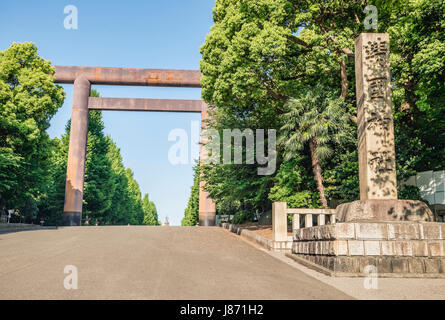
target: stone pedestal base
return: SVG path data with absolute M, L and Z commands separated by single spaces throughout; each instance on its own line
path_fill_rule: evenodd
M 417 222 L 348 222 L 301 229 L 295 230 L 292 251 L 292 256 L 329 274 L 336 276 L 370 276 L 364 269 L 368 266 L 376 267 L 378 277 L 445 277 L 445 224 L 441 223 Z
M 81 225 L 81 221 L 82 213 L 80 212 L 64 212 L 62 216 L 61 226 L 79 226 Z
M 203 212 L 199 212 L 199 226 L 215 226 L 216 217 L 216 213 Z
M 433 214 L 429 208 L 424 202 L 415 200 L 360 200 L 339 205 L 336 209 L 336 216 L 339 222 L 372 220 L 377 221 L 426 221 L 431 222 L 435 220 Z

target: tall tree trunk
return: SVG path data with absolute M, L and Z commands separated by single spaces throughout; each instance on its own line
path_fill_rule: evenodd
M 346 58 L 343 58 L 340 63 L 340 67 L 341 83 L 341 92 L 340 99 L 345 100 L 347 96 L 348 90 L 348 80 L 347 75 Z
M 341 87 L 341 94 L 339 98 L 340 99 L 344 100 L 347 98 L 348 90 L 348 81 L 347 72 L 346 59 L 348 58 L 345 58 L 341 60 L 340 65 Z M 357 117 L 353 115 L 350 115 L 349 117 L 351 121 L 357 123 Z
M 309 142 L 311 154 L 312 164 L 314 176 L 314 178 L 317 184 L 317 188 L 320 194 L 320 201 L 323 207 L 323 208 L 328 209 L 328 206 L 324 190 L 322 174 L 322 170 L 319 158 L 316 154 L 317 143 L 315 139 L 310 139 Z
M 406 101 L 405 104 L 407 108 L 407 119 L 414 130 L 416 124 L 415 120 L 418 116 L 418 108 L 416 107 L 416 103 L 417 99 L 415 93 L 415 84 L 410 80 L 406 80 L 403 86 L 405 91 L 405 97 Z

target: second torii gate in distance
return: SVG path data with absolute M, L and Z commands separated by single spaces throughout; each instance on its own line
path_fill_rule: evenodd
M 67 171 L 64 209 L 62 221 L 63 225 L 78 227 L 81 223 L 86 151 L 88 127 L 88 118 L 89 110 L 104 110 L 170 112 L 190 112 L 201 113 L 201 128 L 205 127 L 203 122 L 207 117 L 207 106 L 203 100 L 142 99 L 124 98 L 106 98 L 90 97 L 91 85 L 161 86 L 168 87 L 178 87 L 201 88 L 200 80 L 201 76 L 200 71 L 186 70 L 173 70 L 151 69 L 91 67 L 62 66 L 55 66 L 55 83 L 74 84 L 74 90 Z M 216 211 L 214 202 L 208 197 L 208 193 L 203 190 L 205 182 L 201 180 L 199 199 L 199 225 L 204 226 L 214 226 Z M 207 156 L 201 143 L 201 160 Z

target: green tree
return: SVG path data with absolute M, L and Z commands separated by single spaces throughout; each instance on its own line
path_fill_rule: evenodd
M 342 92 L 342 99 L 348 96 L 349 92 L 344 84 L 342 89 L 342 74 L 349 71 L 345 58 L 354 45 L 350 35 L 356 31 L 345 32 L 345 23 L 349 23 L 357 29 L 355 21 L 351 22 L 341 18 L 336 19 L 337 24 L 333 23 L 333 18 L 325 22 L 321 12 L 306 1 L 266 0 L 251 1 L 229 0 L 216 1 L 214 12 L 214 24 L 201 50 L 202 55 L 201 68 L 202 74 L 203 98 L 211 107 L 210 114 L 213 119 L 208 125 L 219 130 L 227 128 L 280 129 L 284 123 L 281 116 L 286 110 L 285 103 L 292 97 L 298 96 L 307 87 L 319 82 L 328 87 Z M 255 165 L 214 165 L 204 167 L 203 171 L 209 193 L 218 202 L 240 202 L 240 208 L 249 210 L 270 208 L 269 192 L 274 183 L 274 176 L 258 177 Z M 341 17 L 346 6 L 348 12 L 363 10 L 356 1 L 343 1 L 342 5 L 326 4 L 329 15 Z M 353 104 L 349 103 L 344 105 L 344 114 L 349 112 Z M 321 35 L 316 33 L 323 29 L 325 33 Z M 326 5 L 320 1 L 318 7 Z M 277 151 L 280 157 L 282 149 Z M 337 31 L 336 37 L 331 36 Z M 279 158 L 278 165 L 283 161 Z
M 143 225 L 157 226 L 158 224 L 158 216 L 155 204 L 151 201 L 149 199 L 149 195 L 145 194 L 143 199 L 142 200 L 142 206 L 144 213 Z
M 288 111 L 283 116 L 286 122 L 281 129 L 281 135 L 279 141 L 284 147 L 285 159 L 290 160 L 299 151 L 303 150 L 305 144 L 309 144 L 313 172 L 314 176 L 320 196 L 320 201 L 323 207 L 327 209 L 328 205 L 325 194 L 323 182 L 322 169 L 322 161 L 332 155 L 333 151 L 330 144 L 333 142 L 339 142 L 339 132 L 346 120 L 343 112 L 342 101 L 336 97 L 326 88 L 318 84 L 307 90 L 303 95 L 296 98 L 291 99 L 287 105 Z
M 185 208 L 184 216 L 181 222 L 181 226 L 195 226 L 199 221 L 199 197 L 200 181 L 199 166 L 194 167 L 194 174 L 193 185 L 191 189 L 191 192 L 186 209 Z
M 109 147 L 107 156 L 111 163 L 113 173 L 112 180 L 113 178 L 114 191 L 110 207 L 105 214 L 107 220 L 106 223 L 114 225 L 124 225 L 130 223 L 131 219 L 132 211 L 131 205 L 133 200 L 130 196 L 128 188 L 128 179 L 126 175 L 126 169 L 123 164 L 123 160 L 121 155 L 120 150 L 111 138 L 107 137 Z
M 59 223 L 63 210 L 65 194 L 66 175 L 67 167 L 69 136 L 64 135 L 61 139 L 56 138 L 52 140 L 51 156 L 49 159 L 50 165 L 51 163 L 48 182 L 45 188 L 45 192 L 40 199 L 39 204 L 39 218 L 43 217 L 47 225 L 55 225 Z
M 344 137 L 340 143 L 329 142 L 325 145 L 336 151 L 323 161 L 323 178 L 326 200 L 351 201 L 359 197 L 354 54 L 354 39 L 362 32 L 376 32 L 364 29 L 365 7 L 371 4 L 376 5 L 379 11 L 379 32 L 389 32 L 391 40 L 391 63 L 393 78 L 393 92 L 397 167 L 399 180 L 418 171 L 443 169 L 445 163 L 444 88 L 444 4 L 442 0 L 346 1 L 293 0 L 216 0 L 213 14 L 214 24 L 201 49 L 202 93 L 203 99 L 211 106 L 209 126 L 218 130 L 238 128 L 281 129 L 288 120 L 286 102 L 295 97 L 304 96 L 308 88 L 318 84 L 343 101 L 340 109 L 351 121 L 343 124 L 342 133 Z M 287 199 L 298 205 L 310 205 L 315 197 L 310 195 L 317 189 L 307 179 L 312 174 L 305 168 L 300 173 L 304 175 L 302 184 L 293 186 L 285 178 L 293 175 L 285 171 L 312 165 L 305 160 L 311 155 L 309 146 L 293 154 L 291 160 L 283 161 L 284 144 L 278 147 L 278 174 L 270 177 L 258 177 L 252 165 L 209 165 L 202 168 L 207 190 L 216 201 L 218 210 L 250 210 L 270 207 L 270 200 Z M 291 195 L 299 193 L 292 201 Z
M 50 120 L 63 103 L 65 96 L 62 88 L 54 84 L 54 70 L 49 61 L 39 58 L 35 44 L 27 43 L 13 43 L 7 50 L 0 52 L 0 209 L 20 206 L 26 211 L 28 207 L 32 212 L 27 221 L 36 216 L 36 203 L 45 191 L 45 186 L 48 182 L 50 166 L 51 142 L 46 132 L 49 127 Z
M 312 190 L 316 190 L 315 181 L 310 175 L 311 160 L 309 156 L 303 154 L 294 157 L 288 161 L 284 161 L 280 167 L 275 178 L 275 185 L 270 189 L 269 198 L 270 200 L 276 202 L 287 202 L 290 208 L 316 208 L 320 207 L 319 202 L 319 197 L 317 193 Z
M 417 0 L 415 1 L 404 1 L 398 6 L 392 6 L 392 10 L 384 11 L 389 18 L 383 21 L 385 30 L 389 33 L 391 41 L 391 69 L 394 81 L 393 86 L 393 92 L 397 166 L 399 180 L 420 171 L 445 169 L 445 3 L 440 0 Z
M 112 199 L 115 189 L 113 182 L 113 174 L 111 161 L 108 156 L 109 142 L 104 133 L 104 124 L 102 120 L 102 115 L 101 111 L 93 110 L 89 112 L 88 132 L 87 149 L 85 167 L 84 198 L 83 213 L 93 219 L 97 219 L 103 223 L 108 223 L 106 213 L 110 208 L 112 203 Z M 91 92 L 91 96 L 98 98 L 99 94 L 94 88 Z
M 125 172 L 128 180 L 128 186 L 130 201 L 130 212 L 132 213 L 130 223 L 134 225 L 142 225 L 144 218 L 144 210 L 143 212 L 141 193 L 139 185 L 134 178 L 134 174 L 131 169 L 127 168 Z

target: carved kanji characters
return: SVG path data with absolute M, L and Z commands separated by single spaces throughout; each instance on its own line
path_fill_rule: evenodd
M 385 98 L 386 94 L 387 84 L 387 79 L 383 77 L 375 77 L 377 78 L 373 78 L 369 79 L 369 99 Z

